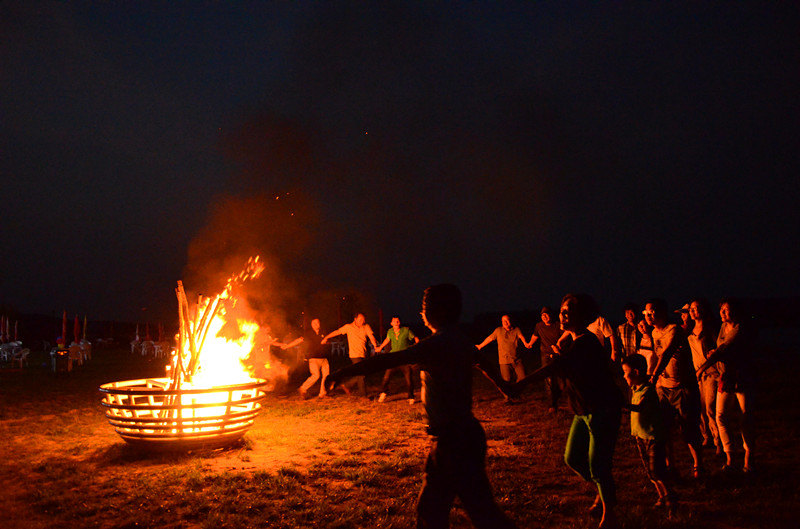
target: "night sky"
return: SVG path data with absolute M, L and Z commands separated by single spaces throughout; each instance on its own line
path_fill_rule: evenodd
M 173 287 L 180 278 L 193 290 L 215 289 L 220 277 L 237 271 L 250 253 L 261 253 L 270 265 L 257 304 L 291 312 L 356 292 L 368 313 L 377 307 L 415 322 L 423 287 L 436 282 L 455 282 L 464 290 L 466 314 L 536 308 L 574 290 L 592 293 L 612 319 L 619 319 L 623 303 L 660 295 L 675 307 L 694 295 L 797 296 L 798 197 L 800 18 L 794 3 L 442 3 L 434 2 L 362 3 L 93 2 L 11 2 L 0 4 L 0 305 L 25 313 L 87 313 L 90 319 L 152 320 L 176 317 Z

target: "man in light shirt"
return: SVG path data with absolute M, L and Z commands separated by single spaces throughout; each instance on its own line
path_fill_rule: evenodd
M 365 321 L 365 317 L 363 313 L 358 313 L 355 317 L 352 323 L 346 324 L 325 336 L 321 343 L 326 344 L 329 339 L 335 336 L 343 334 L 347 336 L 348 346 L 348 353 L 351 363 L 355 364 L 364 360 L 367 355 L 367 342 L 368 338 L 376 350 L 378 346 L 371 327 Z M 358 376 L 342 385 L 343 390 L 349 394 L 350 392 L 349 386 L 353 384 L 357 383 L 363 396 L 367 398 L 367 393 L 365 379 L 363 376 Z

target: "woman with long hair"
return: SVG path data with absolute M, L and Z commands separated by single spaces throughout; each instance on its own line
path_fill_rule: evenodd
M 735 414 L 734 408 L 738 406 L 741 416 L 741 434 L 744 452 L 743 472 L 747 473 L 752 470 L 752 456 L 754 436 L 752 410 L 755 381 L 755 368 L 754 361 L 756 338 L 755 329 L 745 319 L 739 303 L 732 299 L 723 299 L 720 303 L 720 316 L 722 323 L 717 340 L 717 347 L 710 352 L 707 359 L 696 372 L 699 376 L 715 365 L 720 374 L 716 403 L 716 417 L 721 443 L 726 456 L 726 462 L 723 470 L 731 470 L 733 465 L 732 418 Z

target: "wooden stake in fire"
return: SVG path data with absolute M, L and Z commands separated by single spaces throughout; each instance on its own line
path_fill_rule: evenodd
M 213 300 L 199 296 L 194 314 L 190 313 L 190 308 L 182 281 L 177 282 L 176 294 L 178 302 L 180 327 L 177 360 L 170 384 L 170 389 L 180 389 L 182 381 L 191 382 L 199 367 L 199 357 L 212 322 L 222 306 L 222 300 L 230 298 L 234 285 L 259 276 L 265 268 L 257 256 L 248 260 L 245 270 L 229 280 L 223 292 L 217 295 Z M 182 356 L 188 344 L 189 357 L 187 362 Z

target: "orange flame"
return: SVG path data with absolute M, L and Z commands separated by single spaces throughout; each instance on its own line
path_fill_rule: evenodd
M 242 383 L 253 379 L 245 366 L 245 361 L 253 349 L 259 326 L 255 321 L 231 317 L 228 312 L 240 302 L 234 292 L 237 287 L 249 280 L 259 277 L 265 268 L 259 256 L 249 258 L 243 271 L 229 278 L 223 291 L 214 297 L 202 297 L 195 310 L 196 318 L 190 323 L 188 331 L 194 335 L 196 351 L 196 365 L 194 369 L 180 385 L 185 388 L 193 387 L 211 388 L 217 386 Z M 183 366 L 189 365 L 191 360 L 190 340 L 182 340 L 180 353 Z M 173 362 L 173 370 L 177 364 L 177 356 Z

